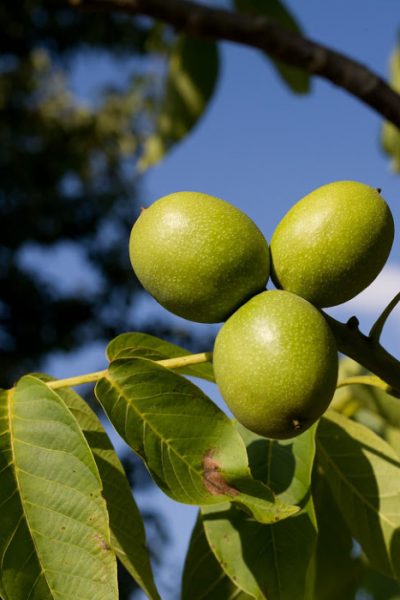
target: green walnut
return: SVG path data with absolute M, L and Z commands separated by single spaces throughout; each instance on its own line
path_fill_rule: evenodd
M 349 300 L 368 286 L 377 276 L 386 262 L 393 242 L 394 232 L 393 219 L 389 208 L 377 189 L 355 181 L 339 181 L 322 186 L 310 193 L 293 206 L 278 225 L 271 240 L 272 278 L 277 287 L 297 294 L 319 307 L 333 306 Z
M 142 212 L 132 229 L 130 240 L 130 258 L 134 271 L 145 289 L 164 307 L 173 313 L 189 320 L 208 323 L 223 321 L 236 309 L 251 297 L 264 289 L 269 276 L 269 251 L 267 242 L 261 232 L 249 217 L 229 203 L 206 194 L 191 192 L 177 192 L 160 199 Z
M 286 291 L 274 290 L 263 292 L 254 297 L 234 313 L 221 328 L 216 338 L 213 357 L 216 382 L 227 405 L 239 422 L 247 428 L 262 436 L 278 439 L 291 438 L 301 433 L 311 426 L 326 410 L 334 394 L 338 369 L 338 357 L 335 339 L 326 321 L 318 309 L 302 298 Z

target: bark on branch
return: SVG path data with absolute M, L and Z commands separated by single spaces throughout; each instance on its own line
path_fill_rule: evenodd
M 379 76 L 363 65 L 340 53 L 306 38 L 299 34 L 287 30 L 271 19 L 257 16 L 241 14 L 230 11 L 212 8 L 185 0 L 63 0 L 69 5 L 92 10 L 117 11 L 137 15 L 145 15 L 162 21 L 190 35 L 211 39 L 232 41 L 262 50 L 275 59 L 300 68 L 313 75 L 318 75 L 345 90 L 373 109 L 382 116 L 400 128 L 400 96 Z
M 359 331 L 357 324 L 351 324 L 352 319 L 346 324 L 340 322 L 325 313 L 323 313 L 336 338 L 339 351 L 350 357 L 370 371 L 377 375 L 384 381 L 400 394 L 400 362 L 383 348 L 379 342 Z

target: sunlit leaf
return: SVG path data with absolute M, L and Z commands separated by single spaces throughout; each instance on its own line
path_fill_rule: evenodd
M 206 539 L 201 519 L 198 519 L 193 530 L 185 563 L 182 586 L 181 600 L 229 600 L 247 600 L 253 598 L 235 586 L 234 584 L 224 572 L 214 555 Z
M 395 428 L 400 427 L 400 404 L 399 399 L 387 393 L 380 388 L 367 385 L 355 384 L 351 384 L 340 388 L 336 390 L 331 406 L 335 410 L 346 416 L 350 417 L 371 429 L 388 440 L 389 432 L 389 428 L 393 433 L 395 438 Z M 340 361 L 339 373 L 339 382 L 350 377 L 368 375 L 371 373 L 350 358 L 345 358 Z
M 265 522 L 273 522 L 290 515 L 298 509 L 276 499 L 268 486 L 251 478 L 245 446 L 231 421 L 199 388 L 181 376 L 147 359 L 119 359 L 111 364 L 107 373 L 96 385 L 96 394 L 111 422 L 124 440 L 145 462 L 154 480 L 164 492 L 176 500 L 186 503 L 204 505 L 231 501 L 249 510 L 255 519 Z
M 215 42 L 180 35 L 176 39 L 169 58 L 169 65 L 158 115 L 155 133 L 146 140 L 143 154 L 140 161 L 139 167 L 143 170 L 159 161 L 171 147 L 185 137 L 196 124 L 206 108 L 214 91 L 218 76 L 219 66 L 218 48 Z
M 122 334 L 113 339 L 108 345 L 107 350 L 107 356 L 110 362 L 118 358 L 130 358 L 134 357 L 147 358 L 155 361 L 183 356 L 187 356 L 191 354 L 189 351 L 176 345 L 151 335 L 138 332 L 131 332 Z M 203 363 L 201 364 L 188 366 L 176 369 L 176 372 L 208 380 L 213 382 L 215 381 L 212 364 L 210 363 Z
M 361 545 L 373 568 L 390 577 L 400 578 L 400 461 L 394 450 L 383 440 L 363 425 L 354 422 L 330 410 L 321 420 L 318 428 L 317 439 L 318 456 L 327 478 L 337 504 L 353 536 Z
M 234 0 L 235 7 L 238 11 L 260 15 L 276 20 L 279 24 L 286 28 L 295 32 L 301 33 L 301 29 L 296 20 L 283 3 L 279 0 Z M 310 89 L 310 80 L 309 76 L 305 71 L 282 62 L 281 61 L 268 58 L 277 70 L 281 77 L 293 92 L 302 94 L 307 93 Z
M 302 511 L 286 520 L 272 525 L 261 525 L 233 507 L 224 506 L 202 508 L 204 528 L 210 546 L 224 571 L 237 586 L 255 598 L 264 598 L 270 600 L 302 600 L 311 599 L 312 585 L 312 574 L 309 569 L 311 557 L 314 549 L 316 536 L 316 526 L 310 489 L 311 481 L 311 473 L 315 449 L 314 437 L 316 428 L 314 427 L 291 441 L 274 441 L 263 438 L 242 428 L 240 430 L 246 442 L 251 468 L 253 475 L 265 481 L 279 496 L 284 502 L 296 503 L 303 507 Z
M 106 501 L 109 516 L 111 535 L 111 547 L 125 568 L 151 599 L 159 599 L 159 595 L 155 586 L 147 548 L 143 521 L 134 499 L 122 465 L 110 441 L 97 416 L 84 400 L 71 389 L 65 388 L 56 391 L 61 396 L 79 424 L 91 449 L 97 465 L 103 486 L 103 495 Z
M 385 438 L 386 440 L 389 444 L 396 452 L 399 457 L 400 457 L 400 429 L 396 427 L 388 426 L 387 426 L 385 430 Z
M 3 600 L 43 600 L 88 598 L 106 600 L 118 600 L 116 561 L 115 556 L 110 547 L 110 535 L 105 501 L 102 496 L 101 480 L 91 451 L 78 425 L 61 398 L 36 377 L 26 376 L 20 380 L 15 389 L 0 394 L 0 577 Z

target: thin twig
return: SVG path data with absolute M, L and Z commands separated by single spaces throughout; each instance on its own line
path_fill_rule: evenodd
M 387 319 L 390 315 L 393 310 L 397 305 L 400 301 L 400 291 L 391 301 L 384 310 L 378 318 L 370 330 L 369 337 L 375 341 L 379 342 L 382 331 Z

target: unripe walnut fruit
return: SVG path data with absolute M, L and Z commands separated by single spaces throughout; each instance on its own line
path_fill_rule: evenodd
M 236 309 L 251 297 L 264 289 L 269 276 L 269 251 L 267 243 L 261 232 L 248 216 L 227 202 L 205 194 L 190 192 L 177 192 L 160 199 L 142 212 L 132 229 L 130 240 L 130 257 L 133 268 L 141 284 L 160 304 L 173 313 L 189 320 L 208 323 L 223 321 Z
M 355 181 L 340 181 L 321 186 L 296 203 L 283 218 L 276 229 L 271 240 L 272 278 L 277 287 L 298 294 L 318 307 L 329 307 L 345 302 L 359 293 L 373 281 L 382 269 L 387 259 L 393 242 L 394 232 L 393 219 L 389 208 L 377 189 Z
M 233 314 L 221 328 L 216 339 L 213 356 L 213 360 L 216 382 L 227 405 L 239 422 L 249 429 L 265 437 L 282 439 L 294 437 L 309 428 L 326 410 L 334 394 L 337 379 L 338 359 L 335 339 L 325 319 L 318 309 L 302 298 L 289 292 L 274 290 L 261 293 L 250 300 Z

